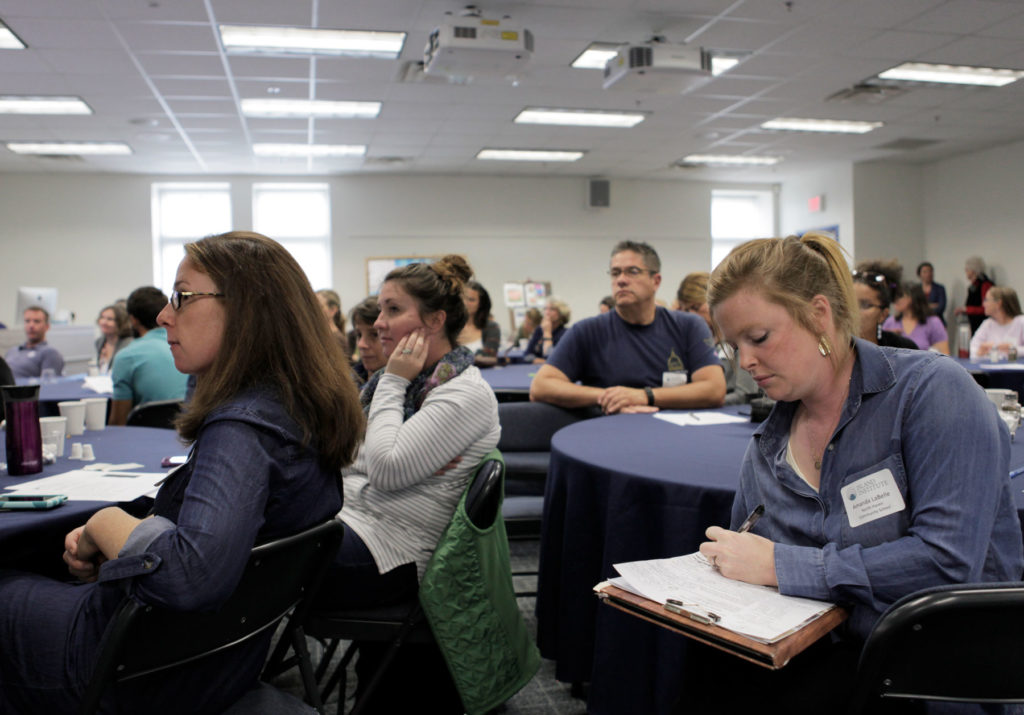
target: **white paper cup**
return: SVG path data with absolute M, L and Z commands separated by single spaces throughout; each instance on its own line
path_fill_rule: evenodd
M 40 425 L 42 443 L 45 451 L 47 445 L 53 445 L 52 453 L 57 457 L 63 457 L 64 453 L 64 446 L 66 435 L 67 417 L 44 417 L 39 419 Z
M 85 416 L 86 406 L 85 402 L 79 401 L 70 401 L 66 402 L 59 402 L 58 406 L 61 416 L 67 417 L 67 436 L 77 436 L 83 434 L 85 427 Z
M 990 401 L 991 401 L 995 404 L 997 408 L 1001 408 L 1002 404 L 1007 400 L 1017 402 L 1017 395 L 1016 391 L 1007 389 L 986 389 L 985 391 Z
M 71 444 L 69 459 L 78 460 L 82 459 L 82 443 L 77 442 Z
M 98 398 L 86 398 L 81 401 L 85 403 L 85 428 L 89 430 L 104 430 L 106 423 L 108 397 L 100 397 Z

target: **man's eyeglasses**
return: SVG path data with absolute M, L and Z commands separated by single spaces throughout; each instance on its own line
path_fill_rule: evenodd
M 607 273 L 611 278 L 616 279 L 624 274 L 630 277 L 636 277 L 644 273 L 649 273 L 653 274 L 657 272 L 652 270 L 633 266 L 623 268 L 612 268 L 607 271 Z
M 189 298 L 196 296 L 203 296 L 224 297 L 225 293 L 215 292 L 176 291 L 172 291 L 169 300 L 170 305 L 176 310 L 180 310 L 183 303 Z
M 884 307 L 881 305 L 862 300 L 858 302 L 861 311 L 866 311 L 872 308 L 880 309 L 880 310 Z

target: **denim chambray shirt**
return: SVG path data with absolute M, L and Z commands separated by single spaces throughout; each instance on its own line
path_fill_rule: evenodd
M 852 609 L 848 629 L 864 639 L 882 612 L 900 597 L 923 588 L 946 583 L 1019 580 L 1024 568 L 1021 530 L 1009 485 L 1009 433 L 985 393 L 959 364 L 936 353 L 881 348 L 858 339 L 849 393 L 838 425 L 822 458 L 820 490 L 817 494 L 786 462 L 787 441 L 796 403 L 779 402 L 768 419 L 756 430 L 741 467 L 741 485 L 733 505 L 732 526 L 735 530 L 755 505 L 764 504 L 767 509 L 752 531 L 775 541 L 775 567 L 780 593 L 837 602 Z M 852 528 L 840 490 L 845 486 L 886 469 L 891 472 L 906 508 Z

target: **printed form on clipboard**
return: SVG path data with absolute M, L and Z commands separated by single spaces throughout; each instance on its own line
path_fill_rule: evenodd
M 838 607 L 833 603 L 782 595 L 774 588 L 756 585 L 725 578 L 698 552 L 678 557 L 624 563 L 612 565 L 622 576 L 608 580 L 612 585 L 659 604 L 666 604 L 670 599 L 681 602 L 683 610 L 690 610 L 700 618 L 710 615 L 715 625 L 763 644 L 773 644 L 798 631 L 809 623 Z

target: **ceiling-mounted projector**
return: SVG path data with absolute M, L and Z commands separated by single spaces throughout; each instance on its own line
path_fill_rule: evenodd
M 617 54 L 607 61 L 604 71 L 603 88 L 664 93 L 679 93 L 687 91 L 706 82 L 712 78 L 710 54 L 701 48 L 667 43 L 650 43 L 642 45 L 626 45 L 619 48 Z
M 533 54 L 533 37 L 529 30 L 498 20 L 492 20 L 475 17 L 465 17 L 456 19 L 437 28 L 431 34 L 424 52 L 424 72 L 429 75 L 443 75 L 451 78 L 464 79 L 479 77 L 506 77 L 515 76 L 521 72 Z

